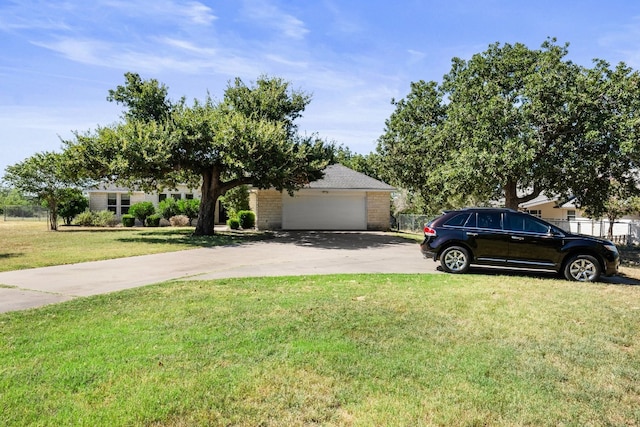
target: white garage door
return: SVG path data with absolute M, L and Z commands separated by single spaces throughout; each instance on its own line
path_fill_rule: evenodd
M 283 195 L 283 229 L 296 230 L 366 230 L 366 195 L 362 193 L 353 193 L 337 193 L 329 194 L 325 193 L 296 195 L 292 197 L 285 193 Z

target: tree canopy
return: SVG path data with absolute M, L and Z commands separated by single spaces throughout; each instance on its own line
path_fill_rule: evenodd
M 83 133 L 76 132 L 74 140 L 66 141 L 67 147 L 78 163 L 82 174 L 98 179 L 104 179 L 134 188 L 153 189 L 172 187 L 182 183 L 201 186 L 202 197 L 195 235 L 213 234 L 216 201 L 229 190 L 240 185 L 252 185 L 256 187 L 292 191 L 323 176 L 323 170 L 333 159 L 333 148 L 314 135 L 303 137 L 297 133 L 295 122 L 310 101 L 310 96 L 300 91 L 290 89 L 289 83 L 278 78 L 260 77 L 253 86 L 247 86 L 238 78 L 226 89 L 223 102 L 214 102 L 209 95 L 204 101 L 195 100 L 191 106 L 183 98 L 177 102 L 168 101 L 166 87 L 155 80 L 142 80 L 138 74 L 127 73 L 125 85 L 110 91 L 109 99 L 124 104 L 128 109 L 123 116 L 122 122 Z
M 78 193 L 71 190 L 74 189 L 79 190 L 87 183 L 73 174 L 72 164 L 65 153 L 47 152 L 40 152 L 30 157 L 21 162 L 7 167 L 3 179 L 22 193 L 36 198 L 44 204 L 49 210 L 49 222 L 51 230 L 57 230 L 58 222 L 58 212 L 60 204 L 72 198 Z
M 442 83 L 420 81 L 412 83 L 410 92 L 404 100 L 392 101 L 396 108 L 386 123 L 385 133 L 379 139 L 378 150 L 394 184 L 406 187 L 422 195 L 431 210 L 503 200 L 506 207 L 515 208 L 545 192 L 554 195 L 574 195 L 582 206 L 591 206 L 593 211 L 601 211 L 612 177 L 631 189 L 636 187 L 633 172 L 637 166 L 638 109 L 640 100 L 639 74 L 622 64 L 612 70 L 605 61 L 596 61 L 593 69 L 581 67 L 567 60 L 568 45 L 560 46 L 552 38 L 533 51 L 522 44 L 492 44 L 485 52 L 474 55 L 468 60 L 453 58 L 451 71 L 443 77 Z

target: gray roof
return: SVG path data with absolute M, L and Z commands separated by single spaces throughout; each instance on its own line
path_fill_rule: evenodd
M 393 191 L 395 188 L 383 182 L 351 169 L 340 164 L 335 164 L 327 167 L 324 171 L 325 175 L 323 179 L 311 182 L 305 188 L 318 189 L 349 189 L 385 191 Z

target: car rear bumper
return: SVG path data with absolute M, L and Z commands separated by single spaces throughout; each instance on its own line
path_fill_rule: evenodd
M 424 258 L 430 258 L 434 260 L 434 262 L 437 258 L 437 251 L 433 249 L 430 245 L 432 239 L 426 238 L 425 239 L 420 245 L 420 249 L 422 254 L 423 254 Z

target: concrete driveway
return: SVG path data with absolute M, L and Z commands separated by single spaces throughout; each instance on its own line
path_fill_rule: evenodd
M 279 232 L 274 239 L 229 246 L 224 246 L 77 264 L 7 272 L 0 273 L 0 312 L 28 309 L 81 297 L 112 292 L 177 279 L 214 279 L 236 277 L 278 276 L 344 273 L 436 273 L 437 264 L 432 261 L 423 259 L 417 242 L 381 232 Z

